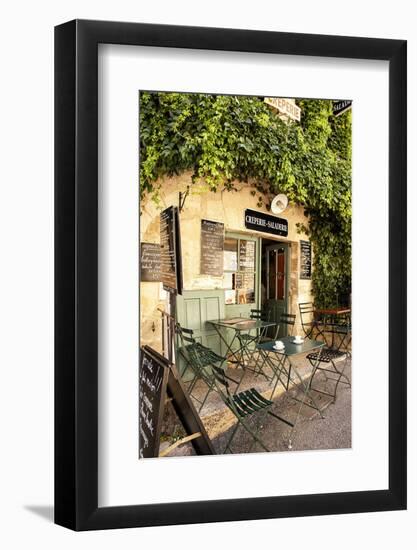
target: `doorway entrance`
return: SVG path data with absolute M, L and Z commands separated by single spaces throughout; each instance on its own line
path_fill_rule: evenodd
M 270 240 L 262 239 L 261 299 L 261 305 L 263 309 L 269 312 L 269 319 L 278 324 L 282 313 L 288 313 L 289 264 L 288 257 L 288 244 Z M 287 325 L 284 324 L 280 326 L 279 337 L 287 336 Z M 271 336 L 275 329 L 272 329 Z

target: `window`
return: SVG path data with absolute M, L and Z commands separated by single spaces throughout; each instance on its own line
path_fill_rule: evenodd
M 224 263 L 223 286 L 225 290 L 225 301 L 226 305 L 255 303 L 256 260 L 256 241 L 240 238 L 228 237 L 226 236 L 224 244 Z

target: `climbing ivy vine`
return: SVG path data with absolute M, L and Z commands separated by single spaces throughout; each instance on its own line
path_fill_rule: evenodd
M 140 191 L 142 200 L 146 195 L 158 202 L 160 183 L 163 176 L 175 175 L 191 169 L 192 183 L 203 182 L 212 193 L 224 188 L 233 193 L 237 191 L 234 181 L 246 182 L 253 187 L 253 194 L 257 196 L 259 206 L 269 207 L 272 197 L 279 192 L 287 195 L 290 201 L 303 206 L 308 220 L 308 227 L 298 227 L 308 233 L 313 244 L 314 255 L 313 288 L 316 303 L 323 307 L 333 305 L 350 293 L 351 279 L 351 112 L 347 111 L 339 117 L 332 116 L 332 102 L 328 100 L 297 100 L 301 110 L 301 123 L 285 123 L 258 97 L 142 92 L 140 97 Z

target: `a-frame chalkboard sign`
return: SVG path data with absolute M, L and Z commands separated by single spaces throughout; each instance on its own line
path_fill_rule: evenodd
M 181 444 L 190 441 L 197 455 L 216 454 L 202 422 L 195 408 L 182 383 L 176 367 L 160 354 L 148 346 L 143 346 L 140 350 L 139 399 L 139 458 L 146 458 L 164 456 L 171 450 Z M 160 435 L 164 409 L 167 399 L 171 402 L 178 417 L 183 426 L 187 436 L 160 454 L 159 449 Z
M 169 371 L 164 363 L 160 361 L 150 352 L 150 348 L 141 348 L 140 359 L 139 388 L 139 458 L 148 458 L 158 456 L 159 450 L 159 443 L 164 407 L 164 403 Z

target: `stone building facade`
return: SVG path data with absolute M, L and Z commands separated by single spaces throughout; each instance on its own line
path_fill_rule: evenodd
M 185 300 L 188 296 L 193 303 L 199 295 L 205 297 L 210 305 L 210 295 L 215 296 L 220 302 L 224 301 L 219 311 L 227 317 L 250 315 L 250 309 L 261 309 L 264 304 L 265 285 L 272 289 L 272 284 L 268 277 L 273 277 L 271 263 L 266 267 L 266 255 L 273 252 L 285 254 L 285 271 L 278 276 L 284 279 L 280 281 L 274 279 L 274 285 L 280 285 L 283 300 L 281 301 L 287 313 L 297 314 L 295 333 L 301 333 L 298 303 L 313 301 L 311 290 L 311 278 L 302 278 L 300 270 L 300 241 L 308 241 L 308 236 L 298 232 L 297 223 L 308 225 L 303 208 L 297 205 L 290 205 L 278 216 L 288 221 L 288 236 L 278 236 L 247 228 L 245 222 L 245 209 L 251 209 L 263 214 L 272 215 L 264 206 L 257 206 L 258 198 L 251 193 L 254 189 L 251 185 L 235 182 L 236 191 L 219 190 L 215 193 L 208 190 L 204 185 L 191 185 L 191 173 L 185 173 L 178 176 L 164 178 L 160 183 L 160 204 L 156 205 L 149 197 L 140 204 L 140 243 L 160 243 L 160 214 L 166 207 L 179 205 L 179 192 L 185 193 L 189 185 L 190 191 L 180 212 L 180 225 L 182 256 L 182 267 L 184 296 L 178 300 Z M 230 242 L 252 239 L 256 247 L 256 265 L 254 276 L 255 291 L 250 296 L 249 303 L 227 304 L 227 296 L 233 296 L 233 290 L 226 291 L 234 274 L 226 273 L 222 276 L 213 276 L 200 273 L 201 245 L 201 220 L 208 220 L 224 224 L 225 238 Z M 165 310 L 167 305 L 167 293 L 163 290 L 161 282 L 144 282 L 140 281 L 140 339 L 141 345 L 147 344 L 160 351 L 162 336 L 160 310 Z M 204 315 L 209 315 L 209 306 L 205 306 Z M 185 303 L 178 301 L 178 307 L 182 308 Z M 311 263 L 314 269 L 314 249 Z

